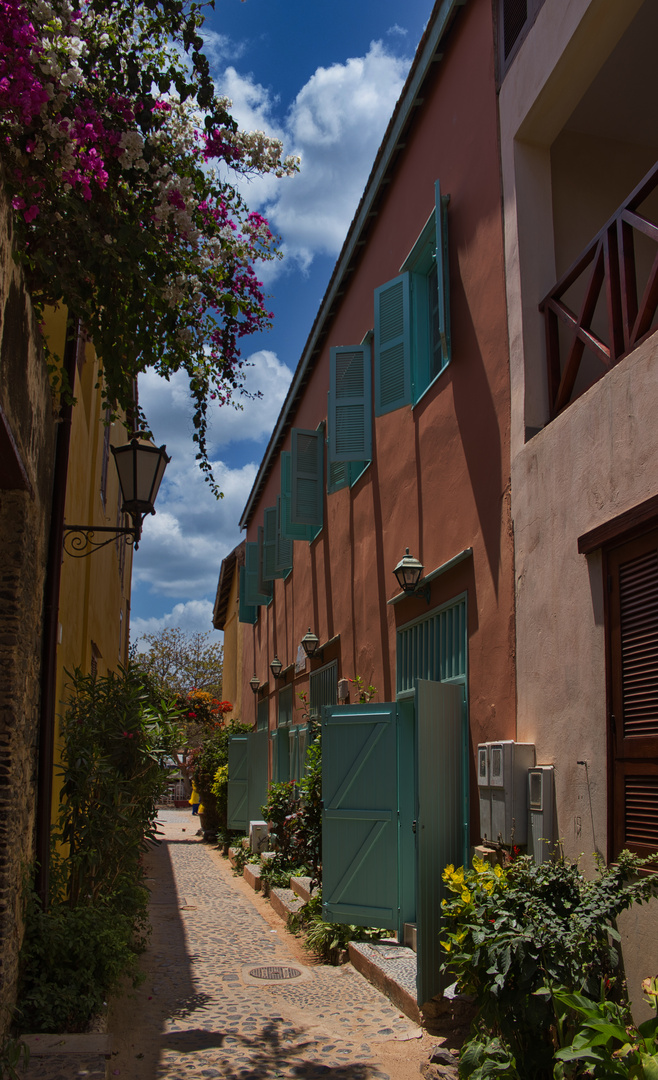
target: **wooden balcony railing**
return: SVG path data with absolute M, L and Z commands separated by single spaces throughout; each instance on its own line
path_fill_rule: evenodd
M 539 305 L 545 317 L 549 395 L 552 419 L 575 398 L 576 382 L 585 351 L 593 353 L 602 364 L 601 377 L 652 332 L 652 325 L 658 305 L 658 248 L 655 254 L 642 296 L 638 298 L 638 288 L 635 253 L 635 231 L 640 232 L 658 245 L 658 226 L 639 213 L 638 209 L 658 185 L 658 162 L 645 177 Z M 579 280 L 586 286 L 578 315 L 563 302 L 564 294 Z M 592 323 L 603 289 L 606 309 L 607 341 L 593 331 Z M 567 333 L 560 335 L 560 323 L 567 327 Z

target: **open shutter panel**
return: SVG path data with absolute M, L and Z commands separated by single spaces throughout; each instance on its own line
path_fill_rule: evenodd
M 293 564 L 293 556 L 294 544 L 292 540 L 283 536 L 283 496 L 277 496 L 276 515 L 275 571 L 275 577 L 285 577 L 292 568 Z
M 609 552 L 608 569 L 611 577 L 610 620 L 612 682 L 612 732 L 614 788 L 614 855 L 625 847 L 643 856 L 658 852 L 658 532 L 654 531 Z
M 257 546 L 257 557 L 258 589 L 259 593 L 265 597 L 264 603 L 269 603 L 272 595 L 272 581 L 265 578 L 264 573 L 264 527 L 259 525 L 257 533 L 258 537 Z
M 291 435 L 292 524 L 301 524 L 318 529 L 323 526 L 323 446 L 324 436 L 322 430 L 309 430 L 293 428 Z
M 242 565 L 239 569 L 239 622 L 250 624 L 254 624 L 257 619 L 257 609 L 255 605 L 247 603 L 246 594 L 247 590 L 246 577 L 246 568 Z
M 329 457 L 332 463 L 370 460 L 372 455 L 371 400 L 371 368 L 370 349 L 368 345 L 332 347 L 330 351 L 330 380 L 329 403 Z
M 257 542 L 247 542 L 245 546 L 245 603 L 256 607 L 268 603 L 270 598 L 268 593 L 261 592 L 259 588 L 259 546 Z
M 435 185 L 436 262 L 437 266 L 438 294 L 439 331 L 443 363 L 450 361 L 451 348 L 450 328 L 449 281 L 448 242 L 448 210 L 449 196 L 441 196 L 440 181 L 436 180 Z
M 292 456 L 290 451 L 283 451 L 281 455 L 281 537 L 286 540 L 309 540 L 311 535 L 307 525 L 294 523 L 292 519 Z
M 276 506 L 265 508 L 264 513 L 263 540 L 263 568 L 262 572 L 263 580 L 271 582 L 277 576 L 275 563 L 276 557 L 277 515 Z
M 411 403 L 410 342 L 410 274 L 406 272 L 375 290 L 375 413 L 380 415 Z

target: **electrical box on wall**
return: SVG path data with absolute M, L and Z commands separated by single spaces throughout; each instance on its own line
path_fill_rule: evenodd
M 536 766 L 528 770 L 528 854 L 532 855 L 536 864 L 541 864 L 552 858 L 555 841 L 554 830 L 554 766 Z
M 478 745 L 478 784 L 480 815 L 480 831 L 482 839 L 508 845 L 515 844 L 524 845 L 527 841 L 527 772 L 535 763 L 535 748 L 533 744 L 504 740 L 497 742 L 489 742 Z

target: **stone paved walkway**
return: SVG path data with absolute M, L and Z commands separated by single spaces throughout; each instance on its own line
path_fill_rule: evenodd
M 109 1067 L 110 1080 L 184 1080 L 192 1075 L 229 1080 L 267 1080 L 271 1078 L 371 1080 L 419 1076 L 418 1058 L 420 1030 L 349 965 L 337 968 L 313 964 L 274 917 L 266 920 L 246 894 L 244 883 L 234 878 L 227 860 L 195 837 L 196 820 L 186 811 L 164 811 L 159 814 L 165 841 L 149 858 L 152 894 L 151 915 L 153 934 L 146 958 L 147 981 L 131 997 L 116 1006 L 109 1025 L 118 1048 Z M 395 1040 L 404 1068 L 382 1065 L 382 1047 Z M 404 1067 L 404 1043 L 415 1052 L 407 1071 Z

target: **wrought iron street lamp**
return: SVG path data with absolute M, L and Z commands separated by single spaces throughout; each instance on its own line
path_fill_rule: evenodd
M 118 474 L 122 498 L 121 512 L 130 515 L 133 526 L 125 527 L 71 525 L 64 527 L 64 549 L 74 557 L 84 557 L 109 544 L 119 536 L 123 536 L 137 549 L 140 541 L 143 520 L 146 515 L 155 513 L 154 504 L 166 466 L 170 460 L 165 446 L 157 448 L 149 441 L 135 437 L 128 444 L 118 447 L 111 446 Z M 106 539 L 96 540 L 96 534 L 110 534 Z
M 283 665 L 276 654 L 269 666 L 272 673 L 275 679 L 280 679 Z
M 308 659 L 322 658 L 322 650 L 319 649 L 319 638 L 312 632 L 310 626 L 308 631 L 301 640 L 301 644 Z
M 406 548 L 406 553 L 394 569 L 394 573 L 401 589 L 406 595 L 422 595 L 429 604 L 430 590 L 430 585 L 421 583 L 424 566 L 419 560 L 410 555 L 409 548 Z
M 249 679 L 249 684 L 254 694 L 257 695 L 260 687 L 260 682 L 255 672 L 254 674 L 250 680 Z

